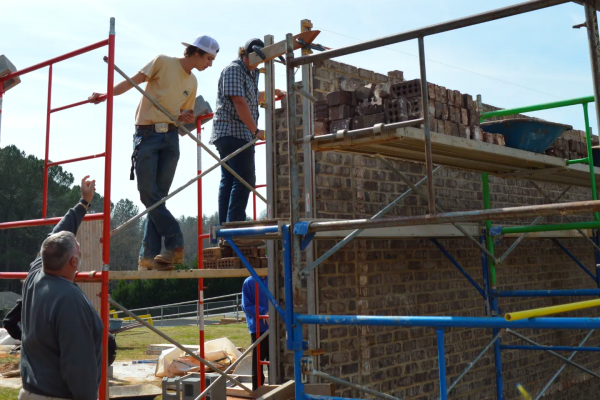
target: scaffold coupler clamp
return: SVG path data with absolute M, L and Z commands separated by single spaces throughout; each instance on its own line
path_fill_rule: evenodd
M 304 383 L 308 383 L 309 379 L 309 375 L 311 375 L 314 368 L 313 358 L 311 357 L 304 357 L 300 359 L 301 369 L 301 382 Z
M 296 38 L 297 42 L 305 49 L 321 51 L 325 51 L 328 49 L 323 46 L 319 44 L 307 43 L 303 40 L 300 38 Z

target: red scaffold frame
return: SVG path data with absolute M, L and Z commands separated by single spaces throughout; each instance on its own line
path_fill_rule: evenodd
M 34 65 L 11 73 L 0 78 L 0 98 L 3 98 L 3 82 L 49 66 L 48 92 L 46 124 L 42 218 L 33 220 L 15 221 L 0 223 L 0 229 L 9 229 L 48 225 L 53 225 L 59 222 L 61 218 L 47 218 L 48 171 L 49 167 L 101 157 L 105 158 L 104 169 L 104 201 L 102 213 L 85 215 L 84 220 L 103 220 L 102 259 L 103 264 L 101 272 L 85 273 L 79 273 L 75 276 L 77 281 L 93 282 L 101 282 L 101 309 L 100 313 L 104 328 L 102 336 L 102 342 L 103 350 L 108 348 L 109 307 L 108 300 L 108 294 L 110 250 L 111 183 L 112 145 L 113 111 L 114 63 L 115 53 L 115 20 L 111 17 L 109 37 L 93 44 Z M 66 60 L 106 46 L 108 46 L 108 57 L 106 101 L 106 126 L 105 149 L 102 153 L 55 162 L 49 162 L 50 118 L 52 113 L 90 103 L 89 99 L 53 109 L 51 107 L 53 65 Z M 99 399 L 108 399 L 108 381 L 107 377 L 108 365 L 107 351 L 104 350 L 101 371 L 101 380 L 99 390 Z M 0 274 L 0 279 L 26 279 L 27 273 L 4 272 Z

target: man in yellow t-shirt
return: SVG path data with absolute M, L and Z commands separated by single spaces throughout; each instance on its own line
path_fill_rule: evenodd
M 133 161 L 131 179 L 135 168 L 141 201 L 148 208 L 166 196 L 173 180 L 179 156 L 179 139 L 177 125 L 172 123 L 169 118 L 142 96 L 136 112 Z M 195 69 L 202 71 L 211 66 L 219 50 L 219 44 L 212 38 L 205 35 L 196 38 L 192 44 L 183 43 L 186 48 L 183 59 L 159 55 L 131 78 L 137 85 L 147 81 L 146 92 L 182 123 L 193 123 L 196 119 L 193 111 L 196 94 L 197 82 L 191 71 Z M 145 232 L 139 256 L 138 270 L 173 270 L 175 264 L 183 264 L 184 249 L 183 236 L 179 225 L 164 203 L 148 213 L 145 223 Z M 129 82 L 124 81 L 114 86 L 114 95 L 121 95 L 133 87 Z M 88 99 L 96 104 L 104 100 L 99 93 L 95 93 Z M 163 237 L 165 250 L 161 252 Z

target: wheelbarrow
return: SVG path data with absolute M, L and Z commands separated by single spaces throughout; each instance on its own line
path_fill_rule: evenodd
M 560 137 L 565 131 L 574 129 L 571 125 L 556 123 L 530 118 L 525 118 L 521 119 L 509 119 L 498 121 L 482 123 L 481 128 L 486 132 L 500 134 L 504 135 L 506 146 L 508 147 L 538 153 L 542 153 Z

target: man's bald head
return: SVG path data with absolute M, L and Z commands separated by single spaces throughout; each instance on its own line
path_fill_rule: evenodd
M 41 257 L 44 270 L 57 272 L 62 270 L 69 262 L 73 257 L 80 258 L 77 240 L 74 234 L 66 231 L 63 231 L 52 235 L 45 239 L 41 247 Z

